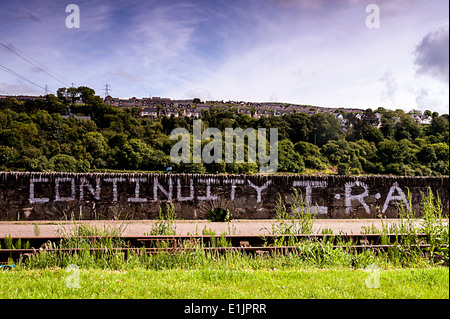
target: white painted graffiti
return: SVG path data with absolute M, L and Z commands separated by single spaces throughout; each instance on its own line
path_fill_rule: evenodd
M 175 182 L 172 177 L 165 178 L 165 182 L 161 183 L 157 176 L 150 180 L 145 177 L 133 177 L 127 178 L 123 177 L 103 178 L 97 177 L 93 182 L 81 177 L 77 185 L 75 177 L 56 177 L 53 183 L 47 178 L 30 178 L 29 195 L 29 202 L 33 204 L 44 203 L 52 201 L 71 201 L 76 200 L 78 190 L 79 201 L 84 201 L 88 195 L 98 201 L 102 199 L 114 202 L 118 202 L 123 193 L 123 188 L 129 184 L 134 185 L 134 194 L 128 194 L 126 200 L 131 203 L 145 203 L 149 201 L 157 201 L 164 200 L 184 202 L 191 201 L 205 201 L 223 199 L 229 199 L 235 202 L 237 189 L 247 188 L 244 195 L 256 198 L 256 203 L 263 203 L 267 195 L 280 191 L 273 183 L 273 179 L 268 179 L 259 186 L 247 179 L 235 178 L 222 180 L 214 178 L 198 179 L 195 185 L 193 178 L 189 178 L 187 183 L 178 177 Z M 380 193 L 370 194 L 369 186 L 361 181 L 346 182 L 343 194 L 334 194 L 334 199 L 340 201 L 342 198 L 346 214 L 350 215 L 354 210 L 362 207 L 368 215 L 371 211 L 371 207 L 366 201 L 371 198 L 370 204 L 380 206 L 383 214 L 387 211 L 388 207 L 403 203 L 409 210 L 409 204 L 404 192 L 400 187 L 398 182 L 394 182 L 387 193 L 385 200 L 381 203 L 377 202 L 381 199 Z M 320 196 L 314 194 L 316 189 L 329 188 L 328 181 L 302 180 L 292 182 L 292 188 L 302 188 L 305 207 L 309 207 L 314 214 L 328 214 L 328 207 L 316 204 Z M 142 191 L 142 185 L 147 186 L 150 182 L 153 198 L 148 198 Z M 112 184 L 112 193 L 109 185 L 109 194 L 102 185 Z M 54 189 L 48 189 L 48 184 L 54 184 Z M 49 194 L 54 194 L 54 199 L 49 198 Z M 40 184 L 39 191 L 35 189 Z M 216 191 L 219 186 L 221 192 Z M 325 202 L 329 202 L 329 199 L 325 198 Z M 228 192 L 225 187 L 229 187 Z
M 325 181 L 312 181 L 306 180 L 308 181 L 294 181 L 293 183 L 293 187 L 305 187 L 305 203 L 307 207 L 309 207 L 312 212 L 312 213 L 321 214 L 326 214 L 328 211 L 328 207 L 324 206 L 319 206 L 313 203 L 312 198 L 312 189 L 315 188 L 322 188 L 327 187 L 327 182 Z
M 350 214 L 352 210 L 352 200 L 357 200 L 364 208 L 367 214 L 370 214 L 370 209 L 369 207 L 363 199 L 369 195 L 369 188 L 365 183 L 358 181 L 354 181 L 356 182 L 347 182 L 345 185 L 345 200 L 346 214 Z M 354 187 L 361 187 L 365 190 L 362 194 L 352 195 L 352 188 Z

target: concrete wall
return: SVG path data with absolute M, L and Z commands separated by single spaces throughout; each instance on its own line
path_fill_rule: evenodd
M 92 173 L 87 174 L 65 173 L 28 173 L 0 172 L 0 220 L 56 220 L 73 216 L 78 218 L 81 211 L 83 219 L 156 219 L 160 207 L 169 200 L 174 203 L 178 217 L 186 219 L 202 219 L 210 209 L 218 207 L 231 210 L 232 218 L 257 219 L 273 218 L 279 193 L 285 201 L 289 201 L 295 188 L 302 192 L 306 202 L 320 218 L 367 218 L 376 217 L 376 206 L 388 217 L 398 217 L 398 203 L 409 205 L 406 199 L 409 190 L 414 211 L 418 211 L 420 206 L 421 192 L 425 193 L 428 186 L 438 192 L 444 207 L 444 213 L 448 215 L 449 207 L 448 177 L 442 177 L 330 176 L 280 175 L 214 175 L 192 174 L 114 174 Z

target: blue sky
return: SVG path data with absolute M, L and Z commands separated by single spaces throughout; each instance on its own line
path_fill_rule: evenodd
M 37 86 L 0 69 L 0 94 L 43 94 L 42 86 L 48 85 L 51 92 L 65 85 L 90 86 L 102 97 L 104 85 L 109 83 L 113 96 L 124 98 L 154 96 L 177 98 L 190 98 L 199 97 L 203 100 L 271 101 L 337 107 L 375 108 L 432 110 L 448 114 L 449 100 L 449 12 L 448 1 L 442 0 L 255 0 L 127 1 L 123 0 L 79 1 L 40 0 L 8 1 L 0 0 L 0 57 L 0 64 L 34 82 Z M 366 28 L 366 6 L 373 3 L 380 7 L 380 28 Z M 65 7 L 72 3 L 80 7 L 80 28 L 67 28 Z M 25 56 L 36 65 L 30 64 L 9 50 L 5 46 Z

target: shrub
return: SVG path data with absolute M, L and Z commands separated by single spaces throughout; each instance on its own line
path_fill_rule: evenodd
M 209 221 L 214 222 L 228 222 L 231 218 L 231 214 L 229 210 L 227 208 L 226 210 L 221 208 L 215 208 L 206 213 L 206 217 Z
M 349 173 L 349 169 L 348 164 L 344 163 L 339 163 L 337 166 L 337 171 L 338 175 L 348 175 Z
M 77 172 L 77 160 L 73 157 L 69 155 L 63 154 L 58 154 L 51 158 L 50 163 L 50 165 L 54 171 L 61 172 Z

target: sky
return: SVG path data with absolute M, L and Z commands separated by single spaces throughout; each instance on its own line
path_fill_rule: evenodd
M 157 96 L 175 99 L 198 98 L 202 100 L 265 102 L 278 102 L 329 107 L 402 109 L 406 112 L 415 109 L 449 114 L 449 4 L 447 0 L 166 0 L 131 1 L 127 0 L 20 0 L 14 1 L 0 0 L 0 94 L 18 95 L 23 94 L 42 95 L 46 85 L 51 94 L 59 88 L 73 85 L 91 87 L 103 98 L 106 83 L 113 97 L 127 98 Z M 71 3 L 79 7 L 79 27 L 67 28 L 77 21 L 71 18 L 77 12 L 65 9 Z M 378 10 L 370 9 L 373 3 Z

